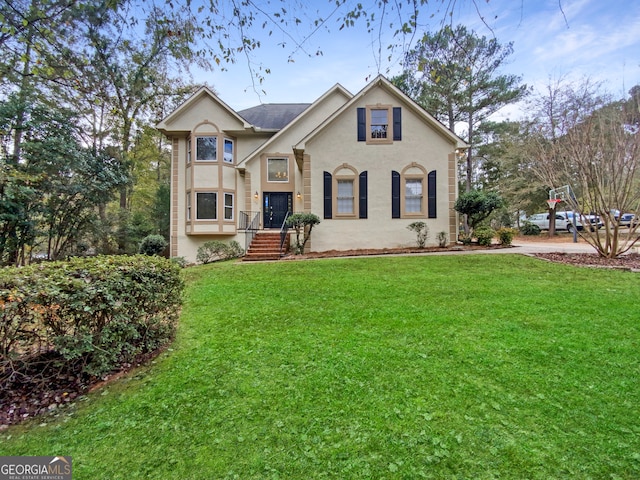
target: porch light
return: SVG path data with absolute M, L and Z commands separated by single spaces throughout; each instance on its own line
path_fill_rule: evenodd
M 296 196 L 297 196 L 298 199 L 302 198 L 301 197 L 301 193 L 298 191 Z
M 254 198 L 257 199 L 259 198 L 259 195 L 257 191 L 254 193 Z

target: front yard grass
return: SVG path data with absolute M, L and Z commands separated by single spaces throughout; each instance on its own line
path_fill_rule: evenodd
M 631 479 L 640 477 L 640 275 L 636 273 L 569 267 L 514 255 L 461 255 L 447 256 L 365 258 L 259 264 L 220 263 L 187 270 L 187 296 L 176 343 L 151 366 L 94 392 L 74 410 L 7 430 L 0 437 L 0 455 L 72 455 L 75 479 L 415 479 L 419 478 L 510 479 Z

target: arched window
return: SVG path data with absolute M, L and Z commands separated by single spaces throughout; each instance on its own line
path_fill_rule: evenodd
M 434 170 L 428 173 L 424 167 L 414 162 L 407 166 L 400 172 L 392 171 L 392 218 L 436 218 L 436 171 Z
M 346 163 L 335 169 L 332 173 L 324 172 L 324 218 L 367 218 L 368 208 L 367 192 L 368 188 L 367 181 L 367 171 L 359 173 L 355 168 Z

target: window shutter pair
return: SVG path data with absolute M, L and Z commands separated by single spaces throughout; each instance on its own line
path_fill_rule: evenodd
M 359 218 L 367 218 L 368 214 L 368 173 L 366 171 L 360 173 L 359 178 Z M 324 216 L 325 219 L 332 219 L 332 214 L 333 197 L 332 192 L 332 175 L 328 172 L 325 171 L 323 180 Z
M 358 141 L 366 141 L 366 108 L 357 108 L 357 137 Z M 393 107 L 393 141 L 400 141 L 402 137 L 401 107 Z
M 427 185 L 427 202 L 428 218 L 437 218 L 437 195 L 436 190 L 437 180 L 436 171 L 434 170 L 428 174 Z M 396 171 L 392 171 L 391 193 L 392 205 L 392 218 L 401 218 L 401 210 L 400 206 L 401 194 L 401 178 L 400 173 Z

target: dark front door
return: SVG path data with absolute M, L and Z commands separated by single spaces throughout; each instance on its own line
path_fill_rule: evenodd
M 286 216 L 287 212 L 291 212 L 293 207 L 293 194 L 290 192 L 274 192 L 270 193 L 266 192 L 263 195 L 263 222 L 264 228 L 280 228 Z

